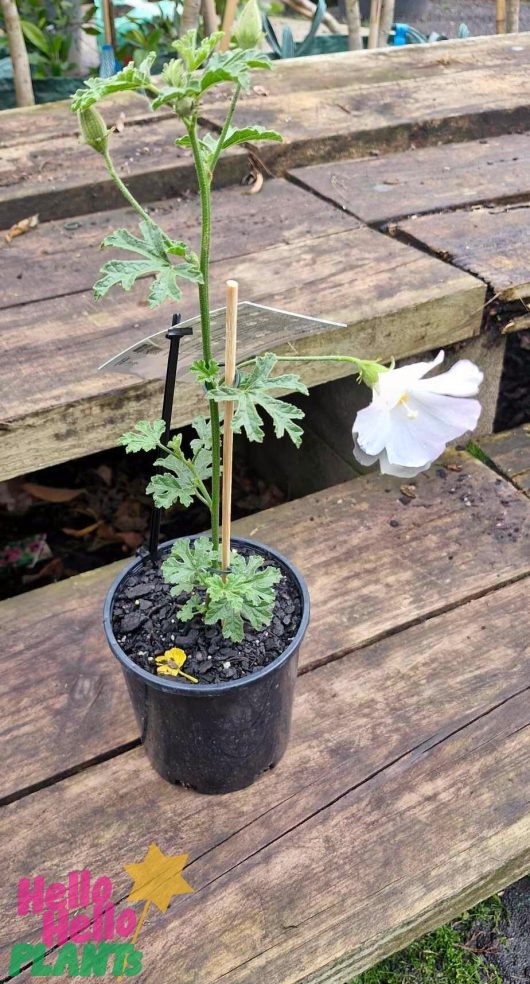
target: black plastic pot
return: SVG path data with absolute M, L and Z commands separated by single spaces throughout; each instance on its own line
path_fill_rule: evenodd
M 203 793 L 226 793 L 248 786 L 262 773 L 277 763 L 284 754 L 289 736 L 299 648 L 309 623 L 309 595 L 303 578 L 288 560 L 272 549 L 254 541 L 234 537 L 231 544 L 251 546 L 265 552 L 281 567 L 287 569 L 297 584 L 302 604 L 302 619 L 296 635 L 280 657 L 249 676 L 218 684 L 192 684 L 154 675 L 134 663 L 117 642 L 112 626 L 112 614 L 115 595 L 120 585 L 130 572 L 144 563 L 143 559 L 136 559 L 126 566 L 110 588 L 104 607 L 104 628 L 111 650 L 121 664 L 146 752 L 152 765 L 161 776 L 170 782 L 188 785 Z M 161 553 L 169 549 L 174 541 L 161 545 Z

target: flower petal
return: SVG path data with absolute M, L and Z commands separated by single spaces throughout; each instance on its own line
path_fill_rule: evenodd
M 426 390 L 435 393 L 459 397 L 471 397 L 477 395 L 479 387 L 483 380 L 483 373 L 476 365 L 469 360 L 465 359 L 457 362 L 447 371 L 432 378 L 418 380 L 411 392 L 417 389 L 422 391 Z
M 367 454 L 359 447 L 358 443 L 354 441 L 353 454 L 358 463 L 365 467 L 369 467 L 377 462 L 379 458 L 379 455 L 371 455 Z
M 384 450 L 379 458 L 381 473 L 391 475 L 402 478 L 412 478 L 429 467 L 433 462 L 429 462 L 420 468 L 408 467 L 394 464 L 389 461 L 388 456 Z
M 443 349 L 431 362 L 418 362 L 380 373 L 374 391 L 374 401 L 385 405 L 388 409 L 392 409 L 403 395 L 409 392 L 414 385 L 428 372 L 443 361 L 444 355 Z
M 436 459 L 443 451 L 447 442 L 444 431 L 439 428 L 434 429 L 427 415 L 419 413 L 414 419 L 410 417 L 405 406 L 401 404 L 392 411 L 392 425 L 385 446 L 390 464 L 423 469 L 432 461 Z
M 416 390 L 407 403 L 413 411 L 419 411 L 416 419 L 427 418 L 436 433 L 441 433 L 442 427 L 445 432 L 445 443 L 455 439 L 468 431 L 474 430 L 476 426 L 482 410 L 479 400 L 447 396 L 423 390 Z
M 373 401 L 369 406 L 358 412 L 355 418 L 352 431 L 353 436 L 357 438 L 357 443 L 362 451 L 369 455 L 378 455 L 385 445 L 390 426 L 390 415 L 386 408 L 377 406 Z

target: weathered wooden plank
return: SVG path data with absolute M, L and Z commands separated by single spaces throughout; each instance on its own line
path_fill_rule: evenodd
M 290 173 L 291 178 L 368 223 L 375 225 L 409 216 L 467 205 L 494 202 L 522 201 L 530 197 L 530 134 L 517 134 L 435 147 L 421 148 L 377 158 L 321 164 L 310 167 L 293 169 Z
M 498 470 L 520 489 L 530 495 L 530 424 L 525 424 L 513 430 L 481 437 L 477 442 L 480 448 Z
M 186 875 L 195 894 L 175 899 L 163 918 L 152 912 L 142 932 L 143 979 L 209 984 L 226 979 L 231 984 L 341 982 L 367 965 L 521 874 L 529 859 L 530 808 L 524 791 L 530 778 L 528 672 L 521 655 L 528 652 L 528 613 L 524 600 L 527 586 L 523 581 L 305 675 L 298 682 L 292 740 L 283 762 L 249 789 L 228 796 L 207 798 L 167 785 L 152 772 L 140 750 L 127 753 L 23 799 L 4 809 L 11 839 L 4 872 L 11 890 L 0 899 L 0 939 L 4 956 L 16 940 L 36 938 L 38 919 L 17 917 L 13 899 L 18 878 L 40 874 L 51 882 L 84 867 L 112 878 L 116 903 L 128 893 L 129 881 L 122 864 L 141 858 L 154 838 L 165 852 L 190 854 Z M 27 836 L 38 827 L 38 838 Z
M 519 206 L 493 206 L 409 219 L 398 224 L 397 232 L 408 240 L 426 247 L 432 252 L 477 275 L 489 284 L 499 299 L 508 301 L 530 297 L 530 207 L 523 204 Z
M 76 119 L 72 114 L 70 100 L 62 100 L 56 102 L 2 111 L 0 131 L 0 149 L 19 144 L 46 142 L 52 145 L 57 138 L 71 136 L 76 130 Z M 146 122 L 154 118 L 148 98 L 139 92 L 121 92 L 105 100 L 105 112 L 110 126 L 122 122 L 134 122 L 140 120 Z
M 282 174 L 287 169 L 332 160 L 340 160 L 410 149 L 411 143 L 418 147 L 499 135 L 530 128 L 530 82 L 526 67 L 508 66 L 499 75 L 484 67 L 471 71 L 453 72 L 437 77 L 435 85 L 426 85 L 424 78 L 382 83 L 372 88 L 355 85 L 321 91 L 301 90 L 295 87 L 279 95 L 265 98 L 254 95 L 238 107 L 235 119 L 238 126 L 256 122 L 279 131 L 284 136 L 284 143 L 264 144 L 253 149 L 275 174 Z M 221 126 L 224 108 L 212 106 L 204 115 L 210 123 Z
M 1 308 L 89 290 L 96 280 L 103 262 L 113 257 L 123 257 L 123 252 L 107 249 L 103 254 L 99 248 L 104 237 L 120 226 L 136 232 L 139 219 L 131 209 L 121 208 L 46 223 L 39 226 L 29 234 L 15 238 L 10 244 L 0 243 L 0 255 L 7 289 L 0 299 Z M 239 185 L 212 192 L 212 209 L 215 222 L 212 249 L 212 260 L 228 259 L 280 244 L 289 244 L 359 227 L 359 222 L 282 179 L 265 181 L 259 194 L 248 195 Z M 184 197 L 156 202 L 149 206 L 150 213 L 173 238 L 184 240 L 198 251 L 200 238 L 199 201 L 194 193 Z
M 286 142 L 282 147 L 261 145 L 256 151 L 275 171 L 336 157 L 362 156 L 370 151 L 409 149 L 411 139 L 418 145 L 505 133 L 529 124 L 530 83 L 526 71 L 529 39 L 523 35 L 491 46 L 500 65 L 495 73 L 483 47 L 454 42 L 432 54 L 423 50 L 370 53 L 365 60 L 363 53 L 352 52 L 319 60 L 319 72 L 313 59 L 297 59 L 294 66 L 280 65 L 275 82 L 273 73 L 263 73 L 256 78 L 258 92 L 271 92 L 269 96 L 258 95 L 256 89 L 242 102 L 239 117 L 242 121 L 269 122 L 284 132 Z M 70 131 L 62 122 L 52 152 L 45 142 L 12 144 L 5 147 L 0 175 L 0 227 L 38 211 L 43 219 L 86 213 L 97 203 L 97 209 L 118 207 L 119 201 L 111 183 L 98 175 L 98 163 L 92 151 L 75 143 L 75 120 Z M 181 124 L 165 112 L 159 117 L 140 117 L 115 138 L 117 157 L 136 194 L 151 187 L 151 199 L 166 196 L 190 187 L 192 171 L 188 154 L 172 145 Z M 236 151 L 220 165 L 218 181 L 238 181 L 246 164 L 244 151 Z M 208 125 L 219 125 L 226 109 L 226 97 L 223 92 L 219 101 L 203 107 L 203 116 Z M 436 79 L 436 85 L 425 85 L 425 78 Z M 324 91 L 314 92 L 321 79 Z M 404 66 L 405 79 L 400 74 L 400 65 Z M 372 65 L 371 75 L 362 75 Z
M 303 672 L 368 642 L 530 573 L 530 504 L 520 493 L 475 460 L 460 455 L 461 473 L 434 469 L 418 480 L 418 497 L 406 508 L 399 500 L 399 481 L 372 475 L 253 516 L 236 524 L 235 531 L 273 545 L 290 557 L 307 577 L 312 599 L 312 621 L 299 663 Z M 1 691 L 5 702 L 12 700 L 0 743 L 5 770 L 3 797 L 72 770 L 135 740 L 137 736 L 120 671 L 108 652 L 100 621 L 104 595 L 119 566 L 113 565 L 2 603 L 0 612 L 5 635 L 1 661 Z M 31 687 L 23 667 L 31 666 Z M 35 701 L 36 689 L 44 699 Z
M 212 264 L 212 307 L 224 304 L 224 283 L 230 276 L 240 281 L 240 298 L 345 323 L 347 328 L 323 327 L 297 338 L 263 328 L 240 338 L 240 353 L 268 350 L 291 351 L 294 340 L 299 354 L 355 352 L 359 357 L 401 358 L 478 335 L 486 287 L 481 282 L 452 267 L 367 228 L 356 228 L 288 245 L 281 245 Z M 125 295 L 119 291 L 98 305 L 87 292 L 19 306 L 0 313 L 0 419 L 1 479 L 20 474 L 20 469 L 35 469 L 113 445 L 133 419 L 155 417 L 160 413 L 161 382 L 141 382 L 130 376 L 94 373 L 95 367 L 137 340 L 162 328 L 169 315 L 146 308 L 144 284 Z M 203 393 L 188 376 L 180 382 L 174 417 L 175 427 L 189 422 L 203 406 Z M 333 363 L 306 363 L 301 373 L 309 386 L 348 374 L 348 365 Z M 181 310 L 188 317 L 197 314 L 196 288 L 185 283 Z M 201 344 L 197 336 L 186 342 L 185 354 L 195 357 Z M 225 342 L 219 331 L 212 341 L 221 358 Z
M 76 133 L 77 123 L 72 115 L 70 134 L 50 141 L 9 146 L 3 150 L 0 165 L 0 228 L 4 228 L 34 213 L 38 213 L 41 221 L 78 215 L 122 206 L 122 196 L 108 175 L 100 157 L 88 146 L 79 143 Z M 153 120 L 146 129 L 145 122 L 131 123 L 113 137 L 112 146 L 113 158 L 118 172 L 135 196 L 144 201 L 179 195 L 196 188 L 196 179 L 190 149 L 175 146 L 175 139 L 185 132 L 183 124 L 175 117 Z M 220 161 L 215 177 L 217 186 L 239 181 L 248 169 L 246 153 L 236 148 L 227 152 Z

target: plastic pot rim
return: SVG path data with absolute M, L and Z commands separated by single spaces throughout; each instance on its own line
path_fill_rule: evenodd
M 277 560 L 289 570 L 297 584 L 302 602 L 302 612 L 300 624 L 295 635 L 283 652 L 268 664 L 255 672 L 232 681 L 207 684 L 200 683 L 196 684 L 181 682 L 175 679 L 162 678 L 142 668 L 127 655 L 117 640 L 112 625 L 112 619 L 114 600 L 118 588 L 126 576 L 137 567 L 143 566 L 145 557 L 134 557 L 114 579 L 106 595 L 103 614 L 103 625 L 107 641 L 113 653 L 124 668 L 142 679 L 149 685 L 159 690 L 171 693 L 177 692 L 190 697 L 213 697 L 257 682 L 283 665 L 300 645 L 304 637 L 309 622 L 310 602 L 307 586 L 304 579 L 296 567 L 283 555 L 273 548 L 258 541 L 236 536 L 231 538 L 231 543 L 255 547 Z M 189 536 L 175 538 L 160 544 L 159 551 L 171 546 L 179 539 L 193 540 L 204 534 L 193 534 Z

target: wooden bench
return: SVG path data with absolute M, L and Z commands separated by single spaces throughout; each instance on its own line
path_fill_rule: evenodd
M 0 604 L 4 643 L 0 657 L 4 718 L 2 737 L 5 889 L 0 900 L 2 971 L 14 942 L 37 940 L 37 918 L 16 916 L 16 885 L 22 876 L 60 882 L 69 870 L 84 868 L 113 879 L 115 904 L 122 909 L 131 883 L 122 865 L 141 860 L 153 839 L 166 854 L 189 854 L 185 875 L 195 893 L 175 898 L 164 916 L 151 908 L 137 945 L 143 952 L 142 980 L 178 984 L 338 984 L 524 874 L 530 863 L 530 761 L 529 650 L 530 501 L 492 469 L 464 454 L 454 454 L 417 481 L 417 498 L 403 505 L 398 480 L 372 475 L 254 516 L 237 524 L 237 530 L 285 550 L 308 578 L 312 599 L 312 624 L 302 651 L 292 739 L 284 760 L 249 789 L 223 797 L 207 797 L 165 783 L 150 768 L 140 747 L 122 676 L 106 648 L 101 625 L 101 605 L 117 564 Z M 28 969 L 14 979 L 30 980 Z

